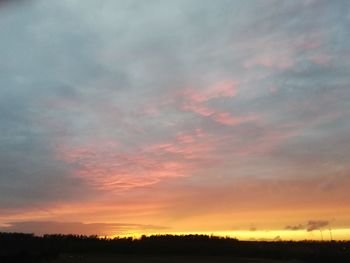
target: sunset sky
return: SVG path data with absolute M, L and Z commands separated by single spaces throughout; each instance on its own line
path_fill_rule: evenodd
M 46 233 L 69 233 L 107 236 L 164 233 L 202 233 L 233 236 L 242 239 L 350 239 L 350 0 L 248 0 L 146 0 L 83 0 L 19 0 L 15 1 L 0 1 L 0 231 Z

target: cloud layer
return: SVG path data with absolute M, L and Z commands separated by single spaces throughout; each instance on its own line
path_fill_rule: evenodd
M 341 215 L 331 207 L 343 208 L 350 199 L 347 189 L 350 185 L 348 157 L 350 153 L 348 142 L 350 126 L 349 47 L 350 5 L 349 1 L 251 1 L 247 2 L 198 0 L 168 1 L 83 1 L 34 1 L 19 1 L 14 5 L 0 4 L 0 113 L 0 224 L 24 221 L 72 221 L 88 223 L 95 222 L 129 222 L 133 224 L 168 225 L 187 230 L 196 225 L 197 216 L 218 217 L 222 225 L 211 223 L 202 228 L 211 229 L 229 228 L 229 222 L 235 219 L 232 211 L 245 214 L 247 221 L 250 216 L 246 209 L 268 206 L 272 216 L 277 210 L 286 215 L 299 205 L 312 214 L 300 211 L 299 223 L 311 218 L 340 218 L 334 223 L 344 227 L 349 214 Z M 276 218 L 260 222 L 271 228 L 283 227 L 291 222 L 279 226 Z M 80 219 L 73 209 L 87 207 Z M 89 214 L 88 209 L 104 210 L 99 215 Z M 318 224 L 312 224 L 303 227 L 310 230 Z M 243 217 L 237 224 L 243 226 Z M 207 200 L 206 206 L 199 200 Z M 292 225 L 289 229 L 302 227 Z M 183 223 L 176 223 L 180 217 Z

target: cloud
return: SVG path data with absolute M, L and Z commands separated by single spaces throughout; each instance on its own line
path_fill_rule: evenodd
M 75 148 L 69 146 L 63 145 L 57 149 L 57 158 L 62 160 L 70 164 L 76 168 L 74 172 L 76 176 L 94 188 L 105 191 L 119 191 L 130 190 L 136 188 L 150 186 L 168 178 L 172 178 L 189 176 L 195 171 L 199 169 L 203 169 L 212 162 L 210 154 L 215 148 L 215 143 L 212 138 L 206 134 L 199 128 L 194 131 L 190 131 L 180 132 L 173 138 L 167 142 L 146 145 L 125 151 L 121 147 L 117 142 L 100 142 L 92 143 Z
M 108 235 L 118 235 L 133 234 L 141 232 L 156 231 L 168 229 L 167 227 L 157 226 L 151 225 L 133 224 L 111 223 L 92 223 L 70 222 L 39 221 L 26 221 L 24 222 L 10 222 L 5 224 L 8 226 L 0 228 L 0 231 L 9 232 L 14 232 L 33 233 L 37 235 L 52 234 L 72 234 L 93 235 L 97 235 L 101 236 Z
M 316 230 L 319 230 L 329 225 L 329 221 L 325 220 L 309 220 L 306 225 L 301 224 L 295 225 L 289 225 L 285 227 L 286 230 L 290 230 L 294 231 L 301 230 L 305 230 L 309 232 Z
M 305 229 L 305 226 L 301 224 L 297 225 L 289 225 L 285 227 L 286 230 L 290 230 L 294 231 L 301 230 Z
M 220 83 L 209 88 L 205 89 L 187 89 L 182 92 L 178 95 L 182 103 L 181 107 L 182 109 L 191 111 L 205 117 L 209 117 L 215 113 L 215 109 L 211 109 L 205 104 L 210 101 L 222 98 L 228 98 L 236 96 L 236 92 L 233 82 L 226 82 L 224 83 Z
M 310 220 L 307 224 L 307 231 L 319 230 L 329 225 L 329 221 L 323 220 Z
M 234 81 L 229 81 L 225 80 L 227 81 L 222 81 L 208 88 L 196 89 L 186 89 L 182 92 L 180 92 L 177 96 L 180 101 L 179 109 L 191 112 L 196 114 L 203 118 L 209 119 L 217 123 L 227 126 L 236 126 L 242 124 L 246 122 L 255 121 L 258 117 L 254 114 L 249 114 L 241 116 L 242 115 L 235 116 L 230 112 L 217 109 L 213 106 L 209 106 L 209 104 L 214 104 L 221 100 L 230 99 L 234 98 L 238 92 L 238 84 Z
M 0 0 L 0 7 L 2 7 L 2 5 L 11 4 L 15 4 L 20 3 L 24 0 Z
M 258 66 L 262 66 L 268 68 L 275 68 L 284 70 L 292 67 L 294 63 L 293 59 L 293 55 L 289 54 L 278 53 L 274 50 L 272 51 L 271 49 L 270 54 L 265 54 L 259 55 L 259 56 L 248 60 L 244 63 L 244 67 L 250 70 L 254 67 Z
M 204 211 L 225 211 L 226 206 L 242 209 L 267 205 L 280 209 L 285 202 L 294 207 L 311 208 L 325 206 L 325 210 L 332 210 L 332 202 L 346 207 L 350 149 L 348 141 L 350 127 L 349 54 L 349 1 L 227 1 L 193 0 L 167 1 L 85 1 L 83 6 L 76 1 L 57 1 L 32 1 L 9 8 L 4 3 L 0 11 L 0 49 L 2 53 L 0 64 L 0 209 L 5 210 L 10 221 L 16 221 L 23 210 L 32 210 L 33 219 L 42 216 L 34 207 L 50 210 L 59 205 L 77 203 L 88 210 L 90 202 L 101 200 L 108 202 L 122 199 L 126 204 L 139 202 L 146 207 L 146 201 L 159 202 L 152 198 L 158 192 L 158 201 L 168 207 L 154 219 L 173 217 L 171 210 L 181 211 L 183 215 Z M 132 220 L 126 207 L 117 211 L 120 217 Z M 174 200 L 186 200 L 170 202 L 167 195 L 170 191 Z M 208 200 L 209 207 L 196 200 Z M 51 215 L 50 220 L 59 219 L 59 215 Z M 193 192 L 194 199 L 185 198 Z M 204 188 L 202 195 L 195 192 Z M 329 195 L 336 190 L 338 195 Z
M 195 103 L 202 103 L 207 102 L 214 99 L 225 98 L 229 97 L 228 98 L 236 96 L 237 92 L 237 84 L 233 81 L 222 81 L 206 89 L 198 90 L 186 90 L 184 93 L 184 97 L 189 101 Z

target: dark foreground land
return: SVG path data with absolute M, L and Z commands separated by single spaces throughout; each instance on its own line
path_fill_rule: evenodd
M 222 263 L 226 262 L 247 263 L 300 263 L 304 262 L 317 263 L 329 262 L 334 263 L 345 263 L 350 262 L 350 242 L 311 242 L 307 241 L 301 242 L 257 242 L 239 241 L 235 239 L 197 235 L 174 236 L 168 235 L 144 237 L 136 240 L 131 238 L 101 239 L 95 236 L 59 235 L 46 235 L 42 237 L 38 237 L 31 234 L 13 233 L 0 233 L 0 263 L 34 262 L 38 263 L 42 262 L 63 263 L 110 263 L 114 262 L 129 263 L 191 263 Z
M 62 255 L 57 259 L 51 262 L 54 263 L 114 263 L 118 262 L 127 263 L 302 263 L 302 261 L 292 260 L 277 260 L 265 259 L 243 258 L 239 258 L 227 256 L 199 256 L 189 255 L 185 256 L 163 255 L 159 256 L 155 255 Z

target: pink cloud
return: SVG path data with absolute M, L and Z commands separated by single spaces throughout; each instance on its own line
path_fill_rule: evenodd
M 194 103 L 201 103 L 206 102 L 213 99 L 219 98 L 232 97 L 236 96 L 237 92 L 237 83 L 233 81 L 222 81 L 202 91 L 195 90 L 191 89 L 185 91 L 184 94 L 188 101 L 190 101 Z
M 155 184 L 165 177 L 176 177 L 185 175 L 186 168 L 186 164 L 167 161 L 157 157 L 140 153 L 124 153 L 119 149 L 113 149 L 106 147 L 105 149 L 99 148 L 97 142 L 96 147 L 85 146 L 69 149 L 69 148 L 62 152 L 60 157 L 65 161 L 76 166 L 75 175 L 83 179 L 95 188 L 102 190 L 125 190 Z
M 244 116 L 240 116 L 234 117 L 230 112 L 218 110 L 212 106 L 210 107 L 205 103 L 213 99 L 226 98 L 231 98 L 236 96 L 238 92 L 237 89 L 237 81 L 222 81 L 202 91 L 193 89 L 188 89 L 183 92 L 179 95 L 182 101 L 180 106 L 182 110 L 191 112 L 200 115 L 201 117 L 208 118 L 212 120 L 217 123 L 227 126 L 235 126 L 245 122 L 254 120 L 256 118 L 252 115 Z
M 284 70 L 292 68 L 295 64 L 297 58 L 301 56 L 302 57 L 311 53 L 315 52 L 322 47 L 323 43 L 327 36 L 320 31 L 316 31 L 311 34 L 302 34 L 291 39 L 282 37 L 279 40 L 279 42 L 263 41 L 259 41 L 255 43 L 251 44 L 250 49 L 257 51 L 254 53 L 243 62 L 243 67 L 248 70 L 258 66 L 273 70 L 274 69 Z M 280 47 L 285 46 L 282 48 Z
M 176 138 L 177 138 L 177 140 L 181 143 L 193 143 L 195 140 L 193 136 L 185 133 L 182 133 L 178 134 Z
M 155 184 L 166 178 L 189 176 L 197 169 L 202 169 L 205 165 L 210 163 L 210 153 L 215 147 L 206 134 L 200 128 L 192 132 L 181 132 L 172 140 L 162 143 L 148 145 L 125 152 L 119 144 L 114 142 L 94 142 L 74 147 L 70 146 L 61 146 L 57 151 L 58 157 L 68 163 L 74 165 L 75 169 L 74 174 L 85 181 L 96 189 L 116 191 L 132 189 L 138 187 L 143 187 Z
M 195 130 L 195 132 L 196 136 L 202 138 L 208 136 L 202 129 L 198 128 Z
M 188 102 L 185 102 L 183 106 L 182 107 L 183 110 L 192 112 L 204 117 L 208 117 L 212 116 L 215 112 L 215 110 L 214 110 L 202 105 L 202 104 L 193 103 L 192 101 Z
M 270 52 L 272 53 L 260 54 L 245 61 L 244 66 L 246 69 L 250 69 L 256 66 L 262 66 L 268 68 L 286 69 L 291 68 L 294 64 L 293 56 L 291 54 L 287 53 L 282 53 Z
M 197 129 L 193 132 L 182 132 L 178 134 L 174 140 L 167 143 L 163 143 L 151 145 L 144 147 L 143 151 L 147 153 L 151 153 L 159 155 L 173 155 L 173 159 L 176 156 L 184 161 L 188 161 L 190 160 L 195 163 L 200 160 L 205 159 L 216 147 L 215 143 L 211 137 L 205 133 L 201 129 Z
M 229 126 L 235 126 L 245 122 L 246 122 L 258 119 L 257 118 L 257 116 L 253 115 L 249 115 L 241 117 L 236 117 L 238 118 L 233 117 L 230 113 L 226 112 L 220 112 L 214 115 L 215 122 L 216 121 L 219 123 Z

